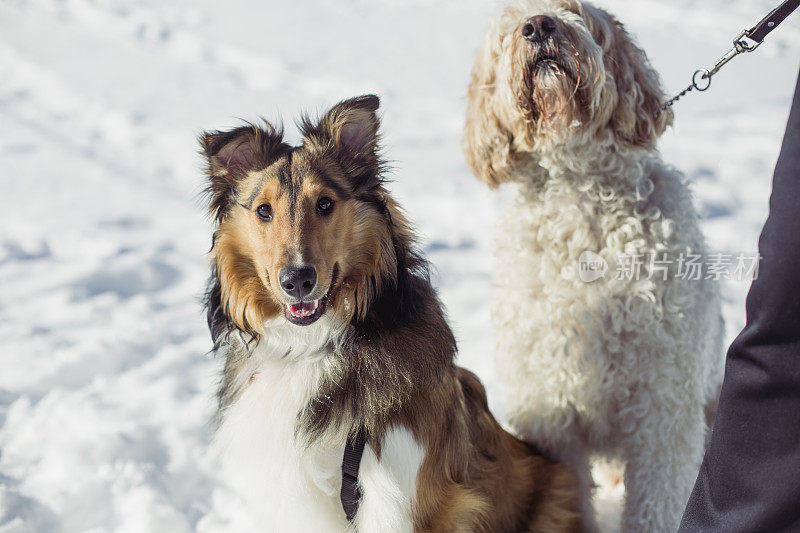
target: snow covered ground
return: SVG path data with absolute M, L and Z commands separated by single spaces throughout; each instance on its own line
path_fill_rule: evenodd
M 382 95 L 385 141 L 395 168 L 393 189 L 417 224 L 460 343 L 460 363 L 476 371 L 487 384 L 493 409 L 503 417 L 502 389 L 493 366 L 487 304 L 490 281 L 491 225 L 500 204 L 467 171 L 460 148 L 465 89 L 472 57 L 497 2 L 485 0 L 212 1 L 4 0 L 0 5 L 0 353 L 0 532 L 247 532 L 247 523 L 237 498 L 216 480 L 216 464 L 208 452 L 214 386 L 220 362 L 207 355 L 210 343 L 198 299 L 206 280 L 210 227 L 198 197 L 202 181 L 195 137 L 201 129 L 234 126 L 236 118 L 283 117 L 294 138 L 293 120 L 301 110 L 318 111 L 343 98 L 372 91 Z M 800 16 L 794 14 L 756 53 L 736 59 L 716 77 L 709 93 L 689 95 L 678 104 L 676 126 L 662 139 L 662 153 L 692 178 L 710 242 L 716 250 L 753 252 L 767 209 L 769 185 L 800 60 Z M 714 62 L 740 30 L 758 21 L 778 0 L 623 0 L 603 0 L 641 41 L 671 92 L 683 89 L 695 69 Z M 746 283 L 728 283 L 723 287 L 729 339 L 743 326 Z M 608 531 L 613 531 L 616 492 L 604 491 L 600 502 Z

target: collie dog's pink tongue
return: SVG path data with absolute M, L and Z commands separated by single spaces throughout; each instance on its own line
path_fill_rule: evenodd
M 287 304 L 287 309 L 291 315 L 299 318 L 302 317 L 306 317 L 312 315 L 316 310 L 318 305 L 318 301 L 313 301 L 311 302 L 302 302 L 295 304 Z

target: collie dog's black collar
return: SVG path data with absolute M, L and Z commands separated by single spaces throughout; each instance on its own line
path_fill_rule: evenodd
M 362 429 L 355 434 L 348 437 L 345 448 L 342 464 L 342 483 L 340 495 L 342 506 L 346 514 L 348 521 L 352 522 L 358 509 L 361 494 L 358 484 L 358 474 L 361 460 L 367 439 L 365 431 Z

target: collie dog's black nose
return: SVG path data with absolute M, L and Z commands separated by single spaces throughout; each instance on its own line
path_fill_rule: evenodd
M 281 269 L 279 273 L 279 283 L 286 294 L 299 300 L 311 293 L 315 287 L 317 279 L 317 274 L 314 266 L 294 266 Z
M 525 39 L 532 42 L 540 42 L 550 37 L 556 31 L 556 22 L 553 18 L 543 15 L 538 15 L 528 19 L 521 29 L 522 34 Z

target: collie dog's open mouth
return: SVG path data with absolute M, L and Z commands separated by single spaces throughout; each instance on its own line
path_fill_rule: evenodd
M 292 323 L 298 325 L 309 325 L 316 321 L 324 314 L 327 302 L 328 296 L 327 293 L 323 298 L 313 301 L 301 302 L 294 304 L 285 304 L 284 308 L 286 318 Z
M 311 324 L 318 320 L 325 312 L 329 297 L 338 278 L 339 274 L 339 266 L 337 262 L 333 268 L 330 285 L 324 295 L 320 299 L 309 301 L 303 301 L 292 304 L 284 304 L 284 313 L 287 320 L 296 325 L 306 326 Z

